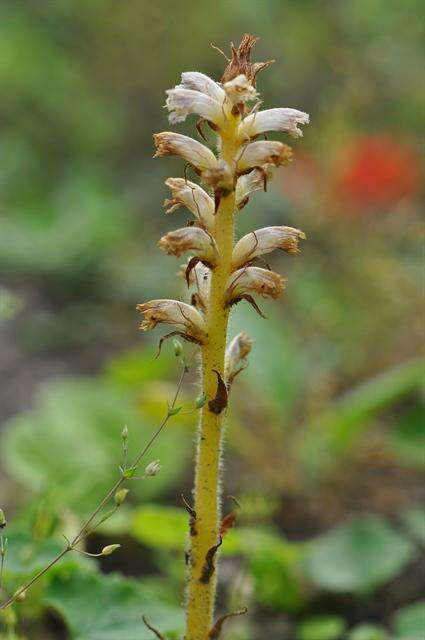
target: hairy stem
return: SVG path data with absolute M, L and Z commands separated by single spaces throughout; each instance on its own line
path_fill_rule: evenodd
M 194 497 L 194 507 L 196 514 L 196 526 L 191 530 L 189 578 L 187 594 L 187 617 L 186 640 L 207 640 L 213 623 L 216 583 L 214 548 L 219 542 L 220 500 L 220 466 L 223 425 L 223 412 L 218 415 L 212 411 L 207 403 L 203 408 L 198 433 Z M 229 309 L 224 306 L 224 298 L 227 281 L 231 272 L 231 263 L 233 244 L 233 219 L 235 207 L 235 195 L 234 190 L 222 197 L 215 218 L 214 236 L 219 253 L 219 263 L 212 272 L 209 301 L 206 315 L 207 339 L 202 348 L 202 376 L 203 390 L 208 398 L 214 398 L 217 390 L 217 371 L 223 379 Z M 234 167 L 237 150 L 236 131 L 239 117 L 232 117 L 227 127 L 221 134 L 221 156 L 230 167 Z

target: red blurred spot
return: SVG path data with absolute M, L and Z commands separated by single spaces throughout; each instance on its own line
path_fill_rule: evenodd
M 350 200 L 355 204 L 369 207 L 380 208 L 396 204 L 402 199 L 416 194 L 420 186 L 420 160 L 414 148 L 408 144 L 395 138 L 381 136 L 363 138 L 357 141 L 347 153 L 342 168 L 337 178 L 337 190 L 340 197 Z

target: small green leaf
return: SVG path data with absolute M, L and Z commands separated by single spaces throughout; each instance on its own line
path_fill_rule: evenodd
M 341 637 L 346 627 L 345 619 L 339 616 L 330 615 L 328 616 L 318 616 L 307 619 L 300 624 L 298 628 L 298 640 L 340 640 Z
M 317 585 L 330 591 L 366 593 L 396 576 L 415 555 L 415 548 L 410 541 L 396 532 L 383 520 L 374 516 L 353 519 L 335 528 L 309 543 L 305 566 L 306 573 Z
M 136 510 L 131 530 L 135 538 L 144 544 L 154 548 L 170 550 L 183 550 L 188 530 L 188 520 L 187 513 L 182 509 L 160 506 L 151 504 L 143 506 Z

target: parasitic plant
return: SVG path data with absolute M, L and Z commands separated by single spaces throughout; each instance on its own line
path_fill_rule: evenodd
M 175 155 L 183 158 L 203 183 L 203 187 L 185 178 L 169 178 L 166 182 L 172 197 L 164 202 L 168 213 L 184 205 L 195 217 L 186 227 L 166 234 L 159 242 L 160 249 L 173 256 L 190 255 L 182 273 L 192 293 L 190 303 L 160 298 L 137 306 L 143 315 L 142 330 L 151 330 L 159 323 L 170 324 L 174 328 L 164 339 L 174 334 L 200 346 L 202 365 L 202 406 L 198 432 L 193 507 L 184 501 L 190 516 L 190 547 L 188 553 L 187 615 L 185 640 L 206 640 L 217 636 L 227 615 L 214 623 L 217 553 L 230 522 L 220 521 L 220 469 L 224 423 L 230 387 L 235 377 L 244 368 L 252 343 L 243 331 L 227 344 L 229 314 L 233 306 L 244 299 L 261 313 L 254 296 L 277 299 L 284 290 L 284 278 L 269 269 L 261 257 L 277 248 L 296 255 L 299 242 L 305 236 L 300 230 L 284 226 L 272 226 L 253 231 L 234 243 L 234 228 L 237 217 L 254 191 L 265 189 L 273 169 L 291 162 L 292 149 L 282 142 L 266 140 L 267 131 L 279 131 L 298 137 L 302 135 L 299 126 L 309 122 L 308 114 L 294 109 L 280 108 L 261 110 L 256 84 L 257 74 L 272 62 L 251 63 L 251 50 L 257 39 L 245 34 L 237 50 L 232 44 L 232 55 L 219 83 L 198 72 L 183 73 L 181 84 L 166 92 L 170 124 L 183 122 L 189 114 L 198 115 L 197 130 L 205 141 L 202 126 L 207 124 L 217 137 L 216 151 L 189 137 L 173 132 L 155 134 L 156 157 Z

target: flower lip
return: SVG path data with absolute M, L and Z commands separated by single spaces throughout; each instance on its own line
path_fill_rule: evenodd
M 207 229 L 212 229 L 214 225 L 214 202 L 204 189 L 195 183 L 189 181 L 182 178 L 168 178 L 164 183 L 171 189 L 172 199 L 166 199 L 163 206 L 167 207 L 166 213 L 171 213 L 179 207 L 184 205 L 197 219 L 199 224 Z
M 262 111 L 257 111 L 245 117 L 239 126 L 239 136 L 241 140 L 249 139 L 266 132 L 271 131 L 280 131 L 289 133 L 294 137 L 302 137 L 303 133 L 298 125 L 309 124 L 309 114 L 292 108 L 274 108 Z
M 163 132 L 154 135 L 154 141 L 156 148 L 156 152 L 154 157 L 160 157 L 172 155 L 179 155 L 201 172 L 207 170 L 213 170 L 217 169 L 218 163 L 217 159 L 211 150 L 201 143 L 187 136 L 173 132 Z
M 176 300 L 168 299 L 158 299 L 137 305 L 137 310 L 143 314 L 144 318 L 140 326 L 142 330 L 147 331 L 155 328 L 157 324 L 163 323 L 172 325 L 194 339 L 201 341 L 205 338 L 205 324 L 201 314 L 191 305 Z
M 254 168 L 269 164 L 279 166 L 286 164 L 292 160 L 292 150 L 289 146 L 277 141 L 264 141 L 262 140 L 249 143 L 241 151 L 237 165 L 237 170 L 240 175 Z
M 215 124 L 221 127 L 225 118 L 225 113 L 220 103 L 206 94 L 190 89 L 186 89 L 181 85 L 166 91 L 167 95 L 166 106 L 169 111 L 169 121 L 173 124 L 183 122 L 189 114 L 195 114 L 206 120 Z
M 277 273 L 260 267 L 248 266 L 237 270 L 230 276 L 227 287 L 226 294 L 226 304 L 228 306 L 248 295 L 257 294 L 263 297 L 269 297 L 275 299 L 281 295 L 284 289 L 285 279 Z
M 236 244 L 233 250 L 232 261 L 233 270 L 239 268 L 257 257 L 271 252 L 276 249 L 280 249 L 292 254 L 297 254 L 300 252 L 298 246 L 300 239 L 305 239 L 305 235 L 301 230 L 285 226 L 270 226 L 251 232 L 240 239 Z
M 197 257 L 212 267 L 216 265 L 217 261 L 217 249 L 215 241 L 213 237 L 203 229 L 196 226 L 189 226 L 184 228 L 169 232 L 159 240 L 158 244 L 160 248 L 170 255 L 180 256 L 188 251 L 194 252 Z
M 181 77 L 182 79 L 181 86 L 182 88 L 194 90 L 204 94 L 212 98 L 221 104 L 225 98 L 225 93 L 221 86 L 207 75 L 199 72 L 184 72 Z

